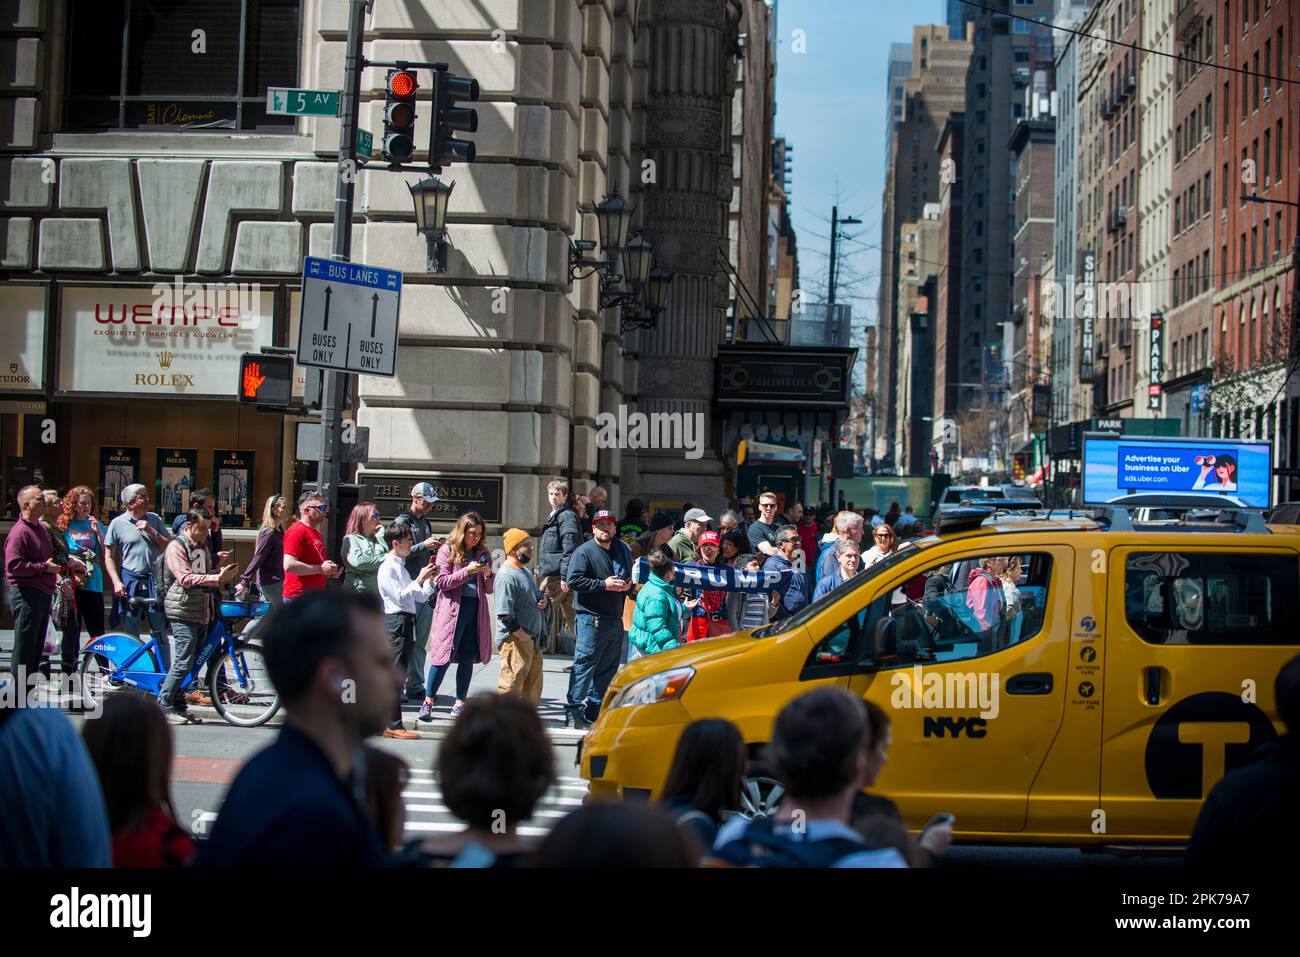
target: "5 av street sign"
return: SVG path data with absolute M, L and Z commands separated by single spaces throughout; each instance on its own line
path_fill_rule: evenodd
M 297 361 L 301 365 L 365 374 L 391 377 L 395 375 L 395 356 L 397 345 L 402 273 L 366 265 L 306 256 L 304 263 Z
M 339 115 L 340 93 L 336 91 L 270 87 L 267 91 L 266 107 L 268 114 L 279 115 L 298 115 L 335 117 Z

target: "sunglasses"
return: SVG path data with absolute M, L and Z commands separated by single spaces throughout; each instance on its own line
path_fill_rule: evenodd
M 776 503 L 760 503 L 760 508 L 766 509 L 769 508 L 777 508 Z
M 875 534 L 874 537 L 878 539 L 890 539 L 894 537 L 892 532 L 881 532 Z
M 322 513 L 328 513 L 328 505 L 308 505 L 307 508 L 317 510 Z

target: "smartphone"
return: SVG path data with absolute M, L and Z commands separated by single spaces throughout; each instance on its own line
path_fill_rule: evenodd
M 934 815 L 923 827 L 923 831 L 932 827 L 939 826 L 952 826 L 955 822 L 955 816 L 950 813 L 941 812 Z
M 427 563 L 430 567 L 436 565 L 437 555 L 431 555 Z

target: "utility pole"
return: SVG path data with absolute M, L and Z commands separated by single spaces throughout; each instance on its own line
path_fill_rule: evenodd
M 340 96 L 340 133 L 331 258 L 338 261 L 350 261 L 352 217 L 354 201 L 354 184 L 357 173 L 356 148 L 365 14 L 370 0 L 350 0 L 344 83 Z M 323 433 L 317 476 L 317 490 L 326 502 L 330 519 L 336 531 L 343 518 L 337 514 L 339 486 L 343 476 L 341 415 L 351 374 L 323 368 L 321 420 Z
M 833 309 L 836 298 L 836 284 L 837 246 L 839 229 L 838 206 L 833 206 L 830 246 L 828 288 L 828 318 Z

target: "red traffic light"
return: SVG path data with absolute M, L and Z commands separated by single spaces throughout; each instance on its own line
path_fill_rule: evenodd
M 418 87 L 415 73 L 410 71 L 395 71 L 388 77 L 388 90 L 392 95 L 400 97 L 408 97 L 413 95 Z

